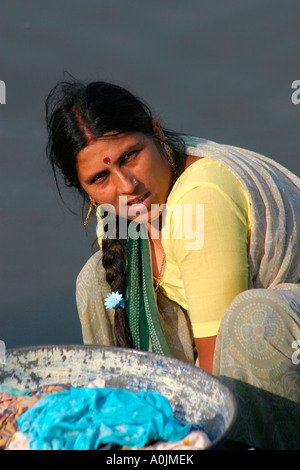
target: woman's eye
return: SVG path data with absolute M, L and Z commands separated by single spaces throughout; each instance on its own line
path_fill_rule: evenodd
M 100 182 L 104 181 L 108 173 L 106 172 L 102 172 L 94 176 L 94 177 L 92 182 L 94 183 L 96 182 Z
M 137 151 L 135 150 L 133 151 L 132 151 L 128 153 L 125 156 L 124 154 L 123 161 L 123 162 L 127 161 L 129 159 L 133 156 L 137 154 Z

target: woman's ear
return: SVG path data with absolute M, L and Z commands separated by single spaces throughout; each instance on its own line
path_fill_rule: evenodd
M 152 121 L 153 129 L 157 137 L 161 140 L 165 140 L 165 136 L 163 131 L 158 120 L 157 119 L 153 119 Z

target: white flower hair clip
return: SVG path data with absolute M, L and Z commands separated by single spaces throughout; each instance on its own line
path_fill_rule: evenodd
M 125 308 L 125 300 L 122 295 L 118 291 L 116 292 L 112 292 L 105 298 L 104 303 L 106 309 L 115 309 L 119 307 Z

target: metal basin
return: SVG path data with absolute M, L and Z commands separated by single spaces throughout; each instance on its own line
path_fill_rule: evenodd
M 210 449 L 220 448 L 235 421 L 236 415 L 236 403 L 231 391 L 216 378 L 202 370 L 179 360 L 151 353 L 119 348 L 102 346 L 64 345 L 49 345 L 7 350 L 4 364 L 0 366 L 0 384 L 23 389 L 27 388 L 31 389 L 43 385 L 68 383 L 74 386 L 83 386 L 98 377 L 104 378 L 107 387 L 124 388 L 137 392 L 141 390 L 148 391 L 155 391 L 165 396 L 169 401 L 173 409 L 174 414 L 181 423 L 187 423 L 192 426 L 201 426 L 209 436 L 212 441 Z

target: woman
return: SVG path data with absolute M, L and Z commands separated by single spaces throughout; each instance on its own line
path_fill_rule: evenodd
M 299 370 L 295 360 L 295 343 L 299 339 L 300 289 L 300 180 L 280 165 L 260 155 L 242 149 L 176 134 L 164 129 L 145 104 L 121 87 L 103 82 L 97 82 L 86 85 L 74 81 L 60 83 L 50 93 L 46 102 L 49 142 L 48 151 L 53 168 L 61 171 L 67 185 L 75 187 L 91 205 L 85 225 L 94 207 L 97 212 L 97 232 L 100 249 L 86 264 L 77 279 L 77 304 L 85 343 L 114 345 L 152 351 L 173 356 L 197 364 L 204 369 L 221 377 L 234 391 L 241 406 L 237 429 L 233 439 L 262 448 L 293 448 L 300 445 L 293 427 L 299 420 Z M 267 408 L 269 425 L 264 431 L 257 417 Z

